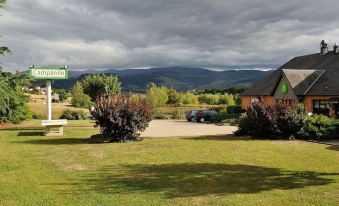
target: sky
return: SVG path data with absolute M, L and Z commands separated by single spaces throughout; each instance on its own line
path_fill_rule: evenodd
M 140 68 L 178 66 L 199 67 L 215 69 L 230 69 L 234 68 L 255 69 L 273 69 L 295 56 L 319 52 L 319 44 L 322 39 L 327 39 L 331 50 L 334 43 L 339 41 L 339 0 L 224 0 L 8 0 L 5 8 L 0 11 L 0 45 L 10 47 L 12 54 L 0 57 L 0 61 L 6 71 L 24 70 L 33 64 L 38 67 L 67 65 L 73 69 Z

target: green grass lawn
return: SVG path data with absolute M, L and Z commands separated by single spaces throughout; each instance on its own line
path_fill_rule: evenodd
M 88 138 L 99 130 L 87 127 L 66 127 L 64 137 L 43 137 L 41 129 L 27 130 L 0 130 L 0 205 L 145 205 L 339 205 L 339 147 L 324 145 L 300 141 L 274 141 L 252 140 L 244 138 L 235 138 L 231 136 L 219 137 L 163 138 L 146 139 L 142 142 L 103 144 L 87 144 Z

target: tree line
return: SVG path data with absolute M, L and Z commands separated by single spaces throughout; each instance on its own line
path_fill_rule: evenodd
M 154 107 L 159 107 L 169 105 L 197 105 L 201 104 L 216 105 L 233 105 L 240 104 L 240 99 L 239 94 L 225 93 L 197 93 L 190 91 L 184 92 L 180 92 L 172 88 L 168 88 L 164 86 L 158 86 L 153 83 L 148 86 L 146 94 L 146 99 L 148 103 Z

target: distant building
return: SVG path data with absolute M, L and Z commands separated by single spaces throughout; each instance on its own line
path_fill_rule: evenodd
M 311 113 L 324 114 L 333 117 L 339 117 L 339 48 L 337 44 L 335 44 L 332 51 L 328 51 L 328 44 L 323 40 L 320 45 L 320 53 L 319 53 L 296 57 L 290 60 L 268 76 L 259 81 L 241 94 L 241 105 L 243 109 L 247 108 L 253 103 L 262 100 L 270 104 L 281 101 L 291 101 L 302 103 L 306 106 L 306 112 Z

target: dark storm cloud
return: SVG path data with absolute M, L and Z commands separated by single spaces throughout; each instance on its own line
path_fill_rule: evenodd
M 125 68 L 178 65 L 189 66 L 197 66 L 213 68 L 265 68 L 276 67 L 291 57 L 308 53 L 318 52 L 318 45 L 321 39 L 326 39 L 333 43 L 339 40 L 338 14 L 339 0 L 309 0 L 287 1 L 249 0 L 101 0 L 96 1 L 90 0 L 9 0 L 7 5 L 0 18 L 0 32 L 3 36 L 0 40 L 0 44 L 7 45 L 12 49 L 13 55 L 1 58 L 5 68 L 13 70 L 19 68 L 25 68 L 31 64 L 48 66 L 66 64 L 73 68 Z

